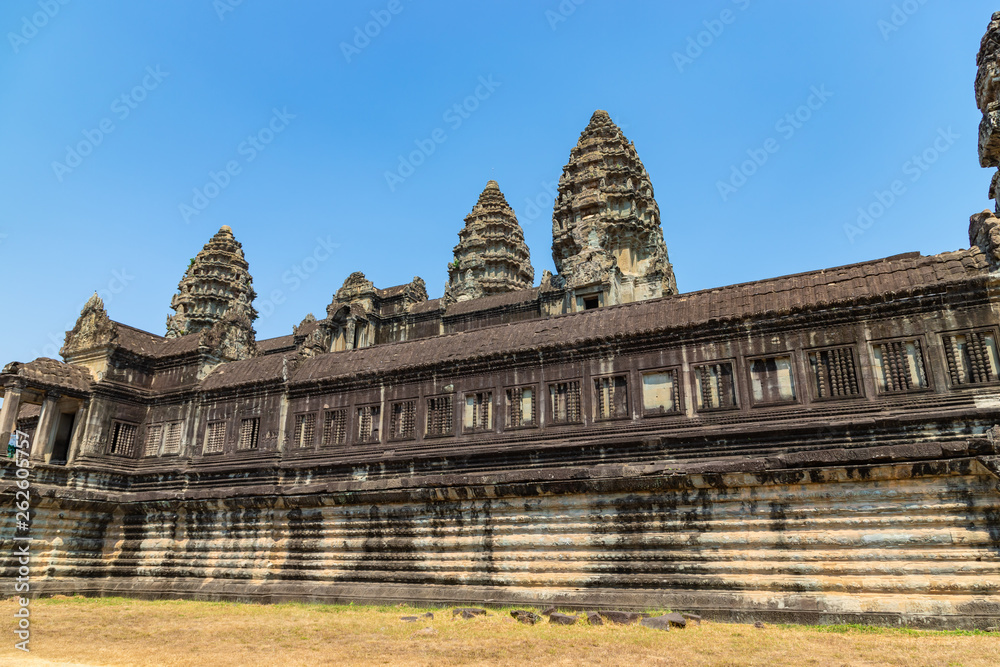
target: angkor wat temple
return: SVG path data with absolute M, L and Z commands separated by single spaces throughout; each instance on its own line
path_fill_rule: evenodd
M 443 298 L 429 299 L 423 280 L 381 289 L 356 272 L 337 290 L 322 319 L 307 317 L 286 336 L 256 341 L 251 270 L 231 229 L 224 227 L 203 247 L 182 277 L 164 337 L 112 321 L 95 294 L 66 338 L 62 358 L 7 364 L 1 375 L 0 443 L 20 429 L 31 441 L 33 593 L 222 599 L 562 605 L 592 608 L 667 607 L 717 618 L 988 627 L 1000 621 L 1000 219 L 987 210 L 970 218 L 970 247 L 930 256 L 913 253 L 751 283 L 678 294 L 649 177 L 633 146 L 604 111 L 596 111 L 571 152 L 554 203 L 552 251 L 557 273 L 535 278 L 521 228 L 497 183 L 489 181 L 461 228 Z M 983 167 L 1000 167 L 1000 12 L 982 42 L 974 91 L 981 111 L 980 156 Z M 4 576 L 17 571 L 11 521 L 2 531 Z M 11 506 L 16 488 L 13 461 L 4 460 L 0 492 Z

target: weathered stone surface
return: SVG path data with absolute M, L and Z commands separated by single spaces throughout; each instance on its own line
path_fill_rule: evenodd
M 568 286 L 576 289 L 607 285 L 606 303 L 620 303 L 677 293 L 676 283 L 663 238 L 658 207 L 648 175 L 633 145 L 613 122 L 606 111 L 597 110 L 571 153 L 560 180 L 553 216 L 553 257 L 556 268 Z
M 523 624 L 533 625 L 542 620 L 542 616 L 526 610 L 513 610 L 509 613 L 514 619 Z
M 403 616 L 399 619 L 404 622 L 415 622 L 419 620 L 417 616 Z
M 685 615 L 676 612 L 672 612 L 659 617 L 664 619 L 674 626 L 682 628 L 686 627 L 687 623 Z
M 602 618 L 610 623 L 626 625 L 633 624 L 641 618 L 640 614 L 635 612 L 613 611 L 602 611 L 598 613 Z
M 640 621 L 641 625 L 654 629 L 666 631 L 670 631 L 672 625 L 676 625 L 668 618 L 669 614 L 668 615 L 660 616 L 646 618 L 642 618 Z
M 588 624 L 593 625 L 603 625 L 603 621 L 599 613 L 595 612 L 587 612 L 586 616 Z
M 552 623 L 562 625 L 572 625 L 576 623 L 579 617 L 560 613 L 559 612 L 555 612 L 549 615 L 549 622 Z
M 700 626 L 702 618 L 700 615 L 688 613 L 682 613 L 683 618 L 689 621 L 693 621 Z
M 992 16 L 983 39 L 976 59 L 977 71 L 975 82 L 976 103 L 983 115 L 979 130 L 979 159 L 982 167 L 1000 167 L 1000 100 L 998 94 L 1000 90 L 1000 34 L 1000 12 L 996 12 Z M 990 186 L 989 198 L 996 200 L 1000 208 L 1000 194 L 996 172 Z
M 256 296 L 252 286 L 252 281 L 241 245 L 234 237 L 229 226 L 223 226 L 193 259 L 178 287 L 178 292 L 172 299 L 171 306 L 177 313 L 167 318 L 167 339 L 204 331 L 223 321 L 226 315 L 235 309 L 239 310 L 229 323 L 251 326 L 258 314 L 251 304 Z M 247 354 L 236 358 L 246 358 Z
M 477 608 L 457 608 L 452 610 L 453 617 L 459 615 L 463 618 L 473 618 L 477 616 L 486 615 L 488 613 L 485 609 Z
M 96 293 L 87 301 L 76 323 L 71 331 L 66 332 L 65 342 L 59 353 L 65 357 L 69 357 L 113 345 L 118 337 L 117 327 L 110 319 L 107 313 L 102 299 Z
M 530 263 L 529 251 L 514 212 L 507 203 L 496 181 L 490 180 L 471 213 L 465 218 L 465 227 L 459 232 L 460 242 L 454 249 L 454 260 L 449 266 L 444 298 L 446 303 L 471 300 L 486 296 L 530 288 L 533 283 L 534 271 Z

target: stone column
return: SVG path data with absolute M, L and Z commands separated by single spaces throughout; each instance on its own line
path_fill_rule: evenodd
M 35 438 L 31 448 L 31 460 L 48 462 L 51 456 L 54 443 L 55 432 L 60 414 L 58 403 L 61 395 L 54 392 L 47 392 L 43 401 L 38 426 L 35 433 Z
M 89 416 L 89 411 L 90 403 L 89 399 L 85 399 L 77 410 L 67 454 L 67 466 L 71 464 L 83 449 L 87 423 Z
M 2 408 L 0 408 L 0 450 L 5 457 L 7 446 L 10 436 L 16 429 L 16 425 L 21 399 L 22 387 L 18 386 L 10 386 L 5 389 L 4 402 Z

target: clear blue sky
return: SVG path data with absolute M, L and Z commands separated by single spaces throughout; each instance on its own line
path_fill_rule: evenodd
M 189 261 L 221 225 L 230 225 L 245 249 L 259 296 L 258 339 L 286 334 L 310 311 L 320 316 L 347 275 L 360 269 L 381 288 L 424 277 L 431 297 L 441 296 L 457 233 L 488 179 L 496 179 L 525 227 L 537 279 L 550 260 L 552 187 L 594 109 L 606 109 L 634 143 L 651 176 L 680 290 L 688 291 L 856 262 L 913 250 L 928 254 L 966 247 L 968 216 L 986 207 L 990 172 L 977 166 L 976 141 L 979 116 L 974 99 L 975 53 L 995 5 L 985 2 L 857 0 L 834 2 L 627 2 L 604 0 L 445 2 L 418 1 L 306 2 L 247 0 L 88 3 L 81 0 L 5 0 L 0 7 L 0 146 L 0 245 L 7 269 L 0 292 L 0 363 L 52 355 L 91 292 L 103 292 L 111 318 L 163 335 L 171 297 Z M 901 193 L 866 230 L 850 238 L 844 229 L 898 179 Z M 765 150 L 767 161 L 723 198 L 719 187 L 740 164 Z M 427 141 L 420 165 L 390 188 L 385 174 Z M 196 201 L 195 193 L 232 162 L 236 172 L 211 200 Z M 930 150 L 935 162 L 916 168 L 910 158 Z M 808 119 L 795 125 L 777 122 L 795 112 Z M 475 110 L 459 115 L 450 109 L 464 101 Z M 279 290 L 282 304 L 260 303 Z M 66 152 L 84 142 L 79 160 Z M 180 205 L 203 207 L 185 217 Z

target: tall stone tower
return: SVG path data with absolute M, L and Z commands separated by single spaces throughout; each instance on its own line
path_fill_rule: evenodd
M 229 226 L 223 226 L 193 259 L 178 287 L 178 293 L 174 295 L 171 305 L 176 314 L 167 318 L 167 337 L 171 338 L 187 334 L 205 331 L 224 320 L 249 326 L 258 316 L 251 303 L 256 295 L 252 286 L 252 279 L 240 244 L 234 237 Z
M 658 207 L 648 175 L 635 149 L 605 111 L 597 110 L 571 153 L 560 180 L 553 215 L 553 257 L 556 268 L 566 287 L 594 302 L 600 297 L 603 305 L 641 300 L 677 293 L 676 283 L 663 238 Z
M 992 15 L 987 31 L 981 41 L 980 51 L 977 56 L 978 71 L 975 81 L 975 92 L 977 105 L 983 115 L 979 130 L 979 158 L 982 167 L 1000 167 L 1000 11 Z M 995 210 L 1000 214 L 1000 172 L 994 172 L 988 196 L 996 201 Z
M 523 232 L 512 209 L 508 204 L 496 181 L 490 180 L 470 213 L 465 219 L 465 226 L 459 233 L 460 242 L 454 249 L 454 262 L 449 265 L 449 277 L 444 294 L 447 302 L 463 301 L 489 295 L 529 288 L 533 285 L 534 275 L 528 248 L 524 241 Z

